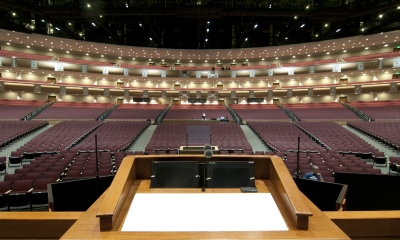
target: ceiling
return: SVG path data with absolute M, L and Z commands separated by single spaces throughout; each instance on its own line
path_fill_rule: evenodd
M 165 49 L 208 49 L 257 48 L 261 47 L 289 45 L 386 32 L 400 29 L 400 0 L 313 0 L 309 1 L 291 0 L 154 0 L 99 1 L 81 0 L 1 0 L 0 5 L 0 28 L 28 33 L 33 33 L 77 40 L 138 47 Z

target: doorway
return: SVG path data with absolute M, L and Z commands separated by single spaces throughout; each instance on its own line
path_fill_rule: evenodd
M 51 102 L 56 102 L 57 101 L 57 97 L 54 95 L 49 95 L 48 98 L 48 100 L 46 101 Z

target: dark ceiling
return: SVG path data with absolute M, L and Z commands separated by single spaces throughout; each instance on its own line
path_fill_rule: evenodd
M 289 0 L 137 0 L 118 1 L 106 0 L 101 1 L 77 0 L 0 0 L 0 28 L 32 33 L 53 35 L 52 36 L 97 42 L 132 46 L 166 48 L 183 49 L 218 49 L 260 47 L 301 43 L 383 32 L 400 29 L 400 0 L 313 0 L 309 1 Z

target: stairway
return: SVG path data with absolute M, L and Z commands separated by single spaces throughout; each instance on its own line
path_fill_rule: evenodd
M 130 148 L 127 149 L 126 152 L 143 151 L 145 151 L 145 148 L 150 141 L 151 138 L 157 126 L 158 125 L 149 125 L 140 135 L 133 143 Z
M 9 155 L 10 157 L 11 152 L 15 151 L 20 147 L 24 145 L 31 140 L 40 134 L 52 127 L 52 125 L 48 125 L 24 137 L 17 140 L 17 141 L 12 144 L 7 146 L 7 148 L 6 148 L 1 151 L 0 152 L 0 156 L 5 156 L 8 158 Z M 7 174 L 14 173 L 14 170 L 17 168 L 21 168 L 19 167 L 8 167 L 7 165 Z M 4 179 L 4 175 L 0 175 L 0 181 L 3 181 Z M 26 163 L 30 163 L 28 162 L 23 162 Z
M 253 152 L 258 151 L 262 151 L 266 152 L 271 151 L 270 149 L 266 147 L 266 146 L 261 140 L 259 136 L 247 125 L 240 125 L 246 137 L 252 148 Z
M 354 134 L 361 138 L 365 141 L 370 144 L 377 149 L 382 152 L 384 152 L 384 153 L 388 161 L 390 156 L 398 157 L 397 153 L 384 145 L 384 144 L 377 141 L 368 136 L 367 135 L 348 126 L 342 126 Z M 385 167 L 380 165 L 376 165 L 373 167 L 381 169 L 382 173 L 388 173 L 389 171 L 388 166 Z

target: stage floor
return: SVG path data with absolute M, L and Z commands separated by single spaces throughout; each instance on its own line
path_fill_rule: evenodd
M 269 193 L 206 193 L 202 194 L 196 193 L 137 193 L 132 202 L 122 228 L 122 232 L 163 232 L 174 231 L 178 232 L 193 231 L 288 231 L 288 228 L 271 194 Z

